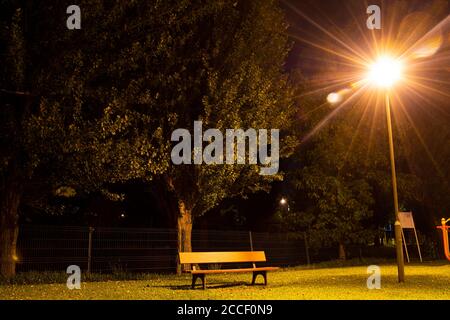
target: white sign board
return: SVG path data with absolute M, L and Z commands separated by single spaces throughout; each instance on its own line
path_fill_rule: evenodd
M 404 234 L 403 229 L 413 229 L 414 231 L 415 238 L 420 260 L 422 263 L 422 259 L 420 247 L 414 222 L 412 212 L 398 212 L 398 219 L 401 225 L 402 237 L 405 250 L 408 262 L 410 262 L 409 255 L 406 243 Z
M 402 228 L 405 229 L 415 229 L 414 221 L 413 219 L 412 212 L 399 212 L 398 215 L 399 220 Z

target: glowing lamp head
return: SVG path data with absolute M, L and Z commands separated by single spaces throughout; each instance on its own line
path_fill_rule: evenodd
M 288 201 L 284 198 L 283 197 L 280 201 L 281 206 L 282 205 L 285 205 L 287 202 Z
M 368 80 L 375 85 L 379 87 L 386 88 L 392 87 L 396 82 L 400 80 L 402 76 L 403 66 L 400 61 L 390 57 L 386 56 L 382 56 L 370 66 L 368 77 Z

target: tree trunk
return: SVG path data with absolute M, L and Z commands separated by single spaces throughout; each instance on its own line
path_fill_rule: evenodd
M 192 250 L 191 236 L 192 230 L 192 210 L 187 208 L 186 207 L 184 202 L 180 200 L 179 203 L 179 215 L 177 219 L 178 252 L 191 252 Z M 185 265 L 181 266 L 178 260 L 177 267 L 177 272 L 179 275 L 183 271 L 187 271 L 191 268 L 189 265 Z
M 339 243 L 339 259 L 342 260 L 346 260 L 346 256 L 345 245 L 343 243 Z
M 6 186 L 1 204 L 0 215 L 0 274 L 5 277 L 8 278 L 15 276 L 15 267 L 17 259 L 16 248 L 18 233 L 18 210 L 21 197 L 21 193 L 16 182 L 14 182 Z

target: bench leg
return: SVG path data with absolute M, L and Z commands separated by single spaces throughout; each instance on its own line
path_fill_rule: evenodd
M 206 289 L 206 279 L 205 274 L 193 274 L 192 277 L 192 289 L 196 288 L 195 287 L 195 285 L 197 278 L 200 278 L 202 282 L 203 289 Z
M 254 285 L 256 280 L 256 278 L 258 275 L 262 275 L 264 279 L 264 285 L 267 285 L 267 272 L 265 271 L 255 271 L 257 272 L 253 272 L 252 281 L 252 285 Z
M 203 274 L 202 273 L 201 278 L 203 286 L 203 290 L 207 289 L 206 288 L 206 276 L 207 275 Z

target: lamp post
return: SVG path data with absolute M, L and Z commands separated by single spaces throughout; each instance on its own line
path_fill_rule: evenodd
M 401 232 L 401 226 L 398 215 L 399 211 L 398 199 L 397 182 L 396 176 L 395 161 L 393 140 L 392 125 L 391 120 L 390 99 L 389 92 L 386 92 L 385 97 L 386 116 L 388 133 L 390 156 L 391 173 L 392 181 L 392 186 L 394 202 L 395 218 L 395 237 L 396 253 L 398 272 L 398 282 L 404 282 L 404 262 L 402 241 Z
M 385 97 L 386 118 L 388 134 L 392 185 L 394 205 L 395 215 L 395 236 L 396 254 L 398 270 L 398 282 L 404 282 L 404 263 L 401 230 L 401 225 L 399 221 L 399 211 L 397 185 L 394 150 L 392 124 L 391 120 L 390 99 L 390 90 L 393 85 L 402 78 L 403 65 L 402 61 L 386 56 L 380 56 L 374 63 L 369 66 L 369 70 L 365 80 L 376 87 L 382 90 Z M 328 95 L 327 99 L 329 103 L 334 104 L 341 102 L 343 98 L 343 94 L 333 92 Z
M 395 237 L 396 253 L 398 272 L 398 282 L 404 282 L 404 263 L 401 230 L 401 225 L 399 221 L 399 212 L 398 197 L 394 150 L 392 124 L 391 120 L 390 95 L 390 89 L 397 81 L 401 79 L 403 66 L 401 61 L 392 58 L 388 56 L 381 56 L 376 62 L 371 65 L 368 76 L 368 80 L 374 85 L 384 90 L 385 98 L 386 117 L 388 134 L 391 172 L 393 197 L 395 214 Z

